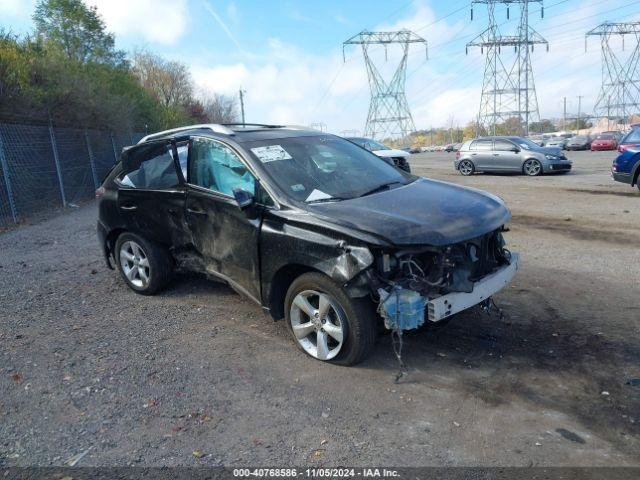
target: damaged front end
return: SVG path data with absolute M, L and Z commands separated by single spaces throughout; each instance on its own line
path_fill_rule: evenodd
M 506 250 L 501 228 L 487 234 L 462 242 L 441 247 L 428 246 L 394 250 L 379 250 L 375 256 L 377 260 L 367 272 L 372 295 L 379 305 L 378 311 L 385 321 L 386 328 L 401 331 L 420 327 L 425 321 L 438 322 L 456 313 L 488 300 L 495 293 L 503 288 L 513 277 L 517 269 L 518 256 Z

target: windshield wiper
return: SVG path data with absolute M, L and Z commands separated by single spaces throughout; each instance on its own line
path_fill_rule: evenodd
M 330 202 L 346 200 L 349 198 L 339 197 L 329 197 L 327 198 L 323 198 L 312 200 L 306 202 L 307 204 L 320 203 Z
M 378 186 L 360 195 L 359 196 L 359 197 L 363 197 L 369 195 L 383 191 L 391 189 L 391 186 L 397 184 L 403 185 L 403 183 L 398 181 L 393 181 L 395 182 L 389 182 Z

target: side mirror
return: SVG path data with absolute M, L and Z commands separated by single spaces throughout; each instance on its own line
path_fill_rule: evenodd
M 510 150 L 515 153 L 519 153 L 520 151 L 520 149 L 519 148 L 514 146 L 514 148 L 513 146 Z
M 251 193 L 239 188 L 233 189 L 233 194 L 236 201 L 240 210 L 245 210 L 249 207 L 254 204 L 254 197 Z

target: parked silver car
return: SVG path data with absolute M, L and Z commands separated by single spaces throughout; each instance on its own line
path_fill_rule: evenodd
M 572 164 L 559 148 L 541 147 L 529 140 L 521 137 L 511 136 L 507 137 L 483 137 L 465 142 L 457 153 L 454 163 L 455 168 L 463 175 L 470 175 L 476 172 L 521 172 L 530 176 L 535 176 L 544 173 L 567 172 L 571 170 Z

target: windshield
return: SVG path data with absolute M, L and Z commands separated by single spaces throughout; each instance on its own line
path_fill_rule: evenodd
M 595 138 L 598 140 L 612 140 L 614 137 L 611 135 L 599 135 Z
M 406 184 L 413 181 L 413 177 L 403 173 L 380 158 L 339 137 L 329 136 L 302 136 L 249 142 L 244 145 L 256 161 L 260 162 L 276 185 L 288 195 L 298 201 L 309 203 L 323 201 L 340 200 L 358 197 L 382 186 L 392 184 Z
M 630 131 L 624 139 L 623 142 L 630 143 L 635 143 L 640 142 L 640 128 L 635 128 L 631 131 Z
M 370 145 L 372 150 L 391 150 L 390 148 L 383 144 L 374 140 L 371 140 L 367 139 L 366 142 Z
M 520 146 L 525 149 L 530 150 L 538 149 L 539 145 L 526 138 L 519 138 L 514 141 Z

